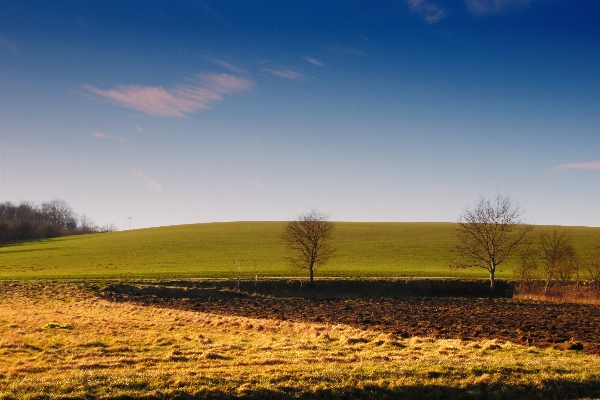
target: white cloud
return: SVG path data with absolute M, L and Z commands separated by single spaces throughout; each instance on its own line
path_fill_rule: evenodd
M 443 8 L 438 5 L 431 2 L 427 0 L 406 0 L 406 2 L 411 9 L 412 10 L 422 16 L 424 20 L 428 23 L 435 23 L 442 19 L 447 15 L 447 11 Z
M 321 62 L 311 57 L 307 57 L 306 60 L 308 62 L 315 65 L 322 67 L 325 66 Z
M 559 165 L 554 167 L 554 169 L 574 169 L 593 170 L 600 169 L 600 160 L 592 162 L 572 163 Z
M 144 128 L 140 126 L 134 126 L 134 128 L 137 132 L 142 133 L 144 133 L 148 131 Z
M 466 5 L 470 12 L 477 15 L 481 15 L 501 13 L 511 8 L 516 8 L 525 6 L 530 3 L 530 0 L 465 0 Z
M 270 73 L 271 74 L 282 78 L 294 80 L 298 80 L 298 81 L 306 79 L 305 75 L 302 74 L 298 72 L 288 69 L 282 68 L 284 69 L 277 69 L 263 68 L 263 70 Z
M 100 139 L 111 139 L 123 142 L 125 141 L 125 138 L 121 137 L 122 136 L 110 135 L 106 134 L 102 132 L 97 131 L 93 131 L 95 132 L 92 132 L 92 136 L 93 136 Z
M 168 89 L 158 86 L 117 85 L 114 89 L 103 90 L 88 84 L 81 85 L 86 89 L 98 96 L 113 103 L 148 114 L 161 117 L 183 117 L 187 114 L 194 113 L 207 108 L 211 103 L 223 100 L 224 95 L 250 90 L 254 84 L 248 79 L 228 74 L 217 74 L 208 73 L 195 75 L 191 80 L 192 84 L 183 85 Z
M 143 183 L 150 189 L 156 191 L 161 191 L 162 189 L 160 185 L 156 182 L 156 180 L 139 170 L 137 170 L 132 173 L 132 175 Z

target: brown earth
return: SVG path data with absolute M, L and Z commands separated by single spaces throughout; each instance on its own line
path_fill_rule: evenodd
M 568 350 L 580 350 L 589 354 L 600 354 L 600 305 L 560 304 L 516 300 L 500 298 L 418 297 L 370 299 L 363 298 L 341 299 L 287 299 L 238 295 L 230 292 L 214 297 L 183 298 L 179 296 L 158 296 L 154 293 L 127 293 L 123 291 L 103 290 L 99 296 L 115 301 L 130 301 L 145 305 L 151 305 L 218 314 L 304 322 L 314 322 L 326 324 L 347 324 L 352 326 L 395 334 L 401 337 L 424 336 L 439 338 L 457 338 L 465 340 L 497 339 L 539 347 L 552 347 Z

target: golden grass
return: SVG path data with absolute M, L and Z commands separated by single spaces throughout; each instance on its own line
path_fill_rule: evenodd
M 388 334 L 357 329 L 343 325 L 311 324 L 227 316 L 108 302 L 94 297 L 85 287 L 67 283 L 5 282 L 0 287 L 0 399 L 43 398 L 111 398 L 128 395 L 132 398 L 203 397 L 223 398 L 227 395 L 246 398 L 336 397 L 418 395 L 425 397 L 451 397 L 488 396 L 492 393 L 526 397 L 543 397 L 553 393 L 570 397 L 600 397 L 600 357 L 571 352 L 524 347 L 494 340 L 475 342 L 421 338 L 400 339 Z
M 600 286 L 596 283 L 588 282 L 580 283 L 560 284 L 546 287 L 544 282 L 537 282 L 531 283 L 521 283 L 515 287 L 513 294 L 513 298 L 523 300 L 545 301 L 549 302 L 560 303 L 588 304 L 600 305 Z

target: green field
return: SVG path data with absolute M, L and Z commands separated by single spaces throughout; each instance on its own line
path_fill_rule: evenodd
M 267 277 L 304 276 L 306 271 L 290 268 L 285 259 L 285 246 L 280 236 L 283 230 L 284 222 L 237 222 L 184 225 L 68 237 L 9 245 L 0 248 L 0 279 L 111 278 L 213 278 L 237 276 L 236 260 L 240 264 L 242 277 Z M 452 270 L 448 268 L 455 255 L 451 250 L 455 244 L 452 234 L 454 223 L 337 223 L 332 242 L 337 255 L 315 275 L 319 277 L 397 277 L 419 276 L 487 277 L 486 271 L 480 269 Z M 571 227 L 574 247 L 585 257 L 600 241 L 600 228 Z M 512 275 L 513 262 L 500 266 L 497 277 L 509 279 Z M 536 231 L 550 228 L 537 226 Z

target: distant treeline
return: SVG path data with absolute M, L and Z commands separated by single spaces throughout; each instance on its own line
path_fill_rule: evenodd
M 116 231 L 115 227 L 111 225 L 100 227 L 92 220 L 84 214 L 77 215 L 66 201 L 57 199 L 37 205 L 32 202 L 23 201 L 18 204 L 7 202 L 0 203 L 0 243 L 8 243 L 28 240 L 49 238 L 72 235 Z

